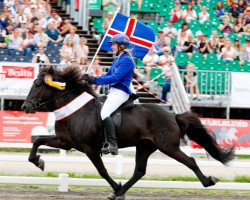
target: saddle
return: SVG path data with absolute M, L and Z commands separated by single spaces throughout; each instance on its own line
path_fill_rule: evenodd
M 120 127 L 122 119 L 122 110 L 127 109 L 131 109 L 135 106 L 134 101 L 134 100 L 131 96 L 127 101 L 120 106 L 113 114 L 112 112 L 111 119 L 112 119 L 115 126 L 116 130 Z M 99 116 L 100 116 L 100 113 L 105 101 L 106 101 L 107 97 L 106 95 L 104 96 L 99 97 L 97 101 L 96 100 L 96 104 Z

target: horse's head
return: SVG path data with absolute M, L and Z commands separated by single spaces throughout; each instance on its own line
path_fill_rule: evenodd
M 41 69 L 37 77 L 34 81 L 32 86 L 26 99 L 23 105 L 22 104 L 22 109 L 27 113 L 35 113 L 38 109 L 43 107 L 44 102 L 48 102 L 51 98 L 52 100 L 55 90 L 64 90 L 66 85 L 63 81 L 62 77 L 58 75 L 53 67 L 44 67 L 46 68 Z
M 94 96 L 97 96 L 93 91 L 91 86 L 85 82 L 82 73 L 78 67 L 70 67 L 66 68 L 63 72 L 56 69 L 52 67 L 44 67 L 39 73 L 37 77 L 34 81 L 29 93 L 23 105 L 22 104 L 22 109 L 27 113 L 35 113 L 39 109 L 45 107 L 47 111 L 52 111 L 56 109 L 55 101 L 60 98 L 60 100 L 65 97 L 65 102 L 67 101 L 66 97 L 70 95 L 72 96 L 77 95 L 82 92 L 86 91 Z M 62 102 L 64 101 L 59 101 Z

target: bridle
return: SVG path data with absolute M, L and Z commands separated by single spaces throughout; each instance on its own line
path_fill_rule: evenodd
M 79 88 L 75 88 L 66 93 L 63 94 L 52 99 L 42 102 L 41 102 L 43 97 L 46 90 L 47 85 L 46 84 L 44 80 L 43 79 L 43 83 L 42 85 L 43 89 L 40 96 L 37 100 L 33 100 L 27 99 L 23 102 L 27 102 L 31 103 L 32 107 L 36 110 L 41 107 L 60 98 L 61 98 L 73 92 L 74 91 L 75 91 Z M 77 76 L 79 74 L 77 74 L 67 80 L 66 83 Z M 34 84 L 37 80 L 41 80 L 37 78 L 36 78 L 33 83 Z M 49 69 L 50 70 L 49 68 L 46 72 L 45 77 L 48 73 Z

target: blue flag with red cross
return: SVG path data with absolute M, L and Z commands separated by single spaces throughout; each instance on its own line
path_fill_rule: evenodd
M 155 35 L 154 30 L 150 27 L 133 18 L 128 17 L 118 13 L 115 17 L 103 40 L 104 40 L 101 49 L 107 51 L 112 52 L 111 45 L 111 43 L 109 43 L 110 39 L 114 36 L 122 33 L 127 35 L 130 39 L 131 43 L 133 47 L 132 52 L 134 57 L 142 59 L 147 53 L 154 43 L 155 39 Z

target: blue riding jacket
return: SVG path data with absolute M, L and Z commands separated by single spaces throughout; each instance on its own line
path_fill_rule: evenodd
M 107 73 L 103 76 L 99 76 L 94 83 L 94 84 L 101 85 L 108 85 L 117 89 L 119 89 L 131 95 L 132 95 L 132 92 L 130 88 L 130 84 L 132 80 L 133 72 L 135 65 L 135 64 L 131 56 L 125 52 L 120 55 L 121 56 L 116 57 Z

